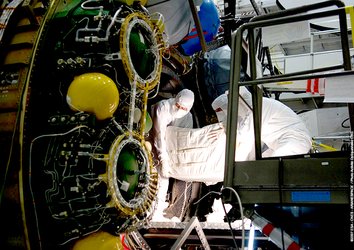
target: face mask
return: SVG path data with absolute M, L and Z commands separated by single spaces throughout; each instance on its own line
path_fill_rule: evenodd
M 227 116 L 227 112 L 226 112 L 222 110 L 223 111 L 216 112 L 217 117 L 219 122 L 226 122 Z
M 175 118 L 181 118 L 185 116 L 188 112 L 180 109 L 178 109 L 176 113 L 174 115 Z
M 173 114 L 172 114 L 174 118 L 181 118 L 187 114 L 189 112 L 182 109 L 177 108 L 177 106 L 175 105 L 173 105 Z

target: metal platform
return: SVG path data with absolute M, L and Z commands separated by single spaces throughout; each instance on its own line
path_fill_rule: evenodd
M 253 204 L 272 203 L 292 205 L 298 206 L 302 205 L 325 204 L 349 204 L 349 178 L 350 174 L 349 163 L 349 153 L 339 152 L 328 152 L 326 153 L 320 153 L 280 158 L 272 158 L 255 161 L 239 162 L 234 162 L 233 181 L 233 187 L 237 189 L 243 204 Z

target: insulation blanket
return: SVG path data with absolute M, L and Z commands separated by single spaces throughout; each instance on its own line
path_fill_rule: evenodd
M 204 182 L 208 185 L 223 181 L 224 177 L 224 170 L 226 142 L 226 135 L 222 123 L 216 123 L 200 128 L 190 129 L 192 128 L 183 128 L 171 126 L 167 127 L 166 135 L 167 149 L 170 159 L 170 177 L 185 181 L 195 181 Z

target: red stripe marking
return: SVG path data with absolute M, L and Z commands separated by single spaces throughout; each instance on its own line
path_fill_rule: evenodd
M 319 93 L 319 78 L 316 78 L 314 81 L 314 93 Z
M 183 40 L 187 40 L 192 39 L 198 37 L 198 34 L 194 34 L 194 35 L 187 36 L 183 38 Z M 205 35 L 208 33 L 205 31 L 202 33 Z
M 300 246 L 295 242 L 292 242 L 287 249 L 288 250 L 300 250 Z
M 306 92 L 311 92 L 311 79 L 308 79 L 307 81 L 307 85 Z
M 125 236 L 124 233 L 121 237 L 121 242 L 123 246 L 124 250 L 129 250 L 130 249 L 125 243 Z
M 272 231 L 273 231 L 274 227 L 272 224 L 268 224 L 265 226 L 264 227 L 262 230 L 262 233 L 266 235 L 267 236 L 269 236 Z

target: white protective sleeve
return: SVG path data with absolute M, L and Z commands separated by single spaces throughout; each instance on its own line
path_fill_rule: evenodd
M 155 147 L 158 154 L 159 161 L 165 158 L 165 159 L 168 157 L 167 154 L 165 138 L 166 132 L 166 127 L 171 123 L 172 119 L 170 112 L 170 106 L 167 100 L 156 104 L 152 107 L 153 130 L 154 147 Z
M 218 123 L 195 129 L 174 127 L 172 126 L 168 127 L 166 131 L 167 143 L 167 150 L 170 157 L 170 176 L 176 179 L 189 182 L 192 181 L 204 182 L 208 185 L 223 181 L 224 177 L 225 149 L 226 141 L 226 137 L 224 129 L 221 123 Z

